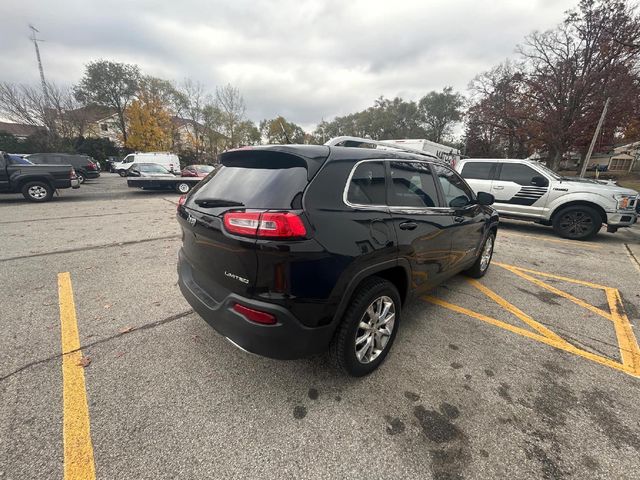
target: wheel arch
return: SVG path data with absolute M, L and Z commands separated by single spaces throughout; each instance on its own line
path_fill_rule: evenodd
M 604 209 L 599 205 L 595 203 L 589 201 L 583 200 L 575 200 L 560 205 L 556 207 L 553 211 L 550 216 L 550 221 L 552 222 L 557 214 L 564 209 L 569 207 L 578 206 L 584 206 L 589 207 L 597 211 L 601 218 L 603 223 L 607 224 L 607 215 Z
M 349 283 L 334 315 L 334 322 L 337 324 L 350 303 L 353 296 L 359 286 L 368 278 L 375 276 L 385 279 L 392 283 L 398 290 L 403 306 L 408 298 L 410 282 L 410 264 L 404 259 L 397 259 L 370 266 L 364 269 L 352 279 Z
M 26 177 L 16 180 L 16 190 L 20 192 L 22 191 L 23 187 L 27 184 L 31 182 L 39 182 L 46 183 L 51 188 L 55 191 L 56 189 L 53 183 L 50 178 L 44 177 Z

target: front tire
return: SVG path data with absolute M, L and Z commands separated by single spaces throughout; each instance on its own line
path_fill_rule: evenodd
M 24 198 L 32 202 L 40 203 L 49 201 L 53 196 L 54 190 L 48 183 L 39 181 L 32 181 L 34 182 L 29 182 L 24 185 L 21 190 Z
M 552 223 L 555 233 L 564 238 L 578 240 L 586 240 L 594 237 L 602 227 L 602 219 L 599 213 L 591 207 L 578 205 L 561 209 L 554 217 Z
M 488 270 L 493 254 L 495 243 L 495 232 L 491 231 L 487 237 L 473 266 L 464 272 L 467 275 L 473 278 L 480 278 L 484 276 Z
M 191 186 L 189 183 L 185 182 L 178 182 L 175 188 L 177 192 L 181 194 L 185 194 L 189 192 L 191 190 Z
M 401 310 L 401 300 L 397 289 L 390 281 L 377 277 L 370 277 L 362 282 L 355 292 L 338 328 L 330 347 L 330 354 L 335 364 L 346 373 L 352 376 L 358 377 L 366 375 L 374 371 L 385 359 L 393 343 L 399 326 Z

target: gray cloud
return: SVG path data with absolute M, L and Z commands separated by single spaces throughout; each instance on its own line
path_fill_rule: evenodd
M 75 83 L 82 74 L 84 63 L 100 58 L 139 63 L 144 72 L 181 82 L 186 76 L 200 81 L 213 91 L 216 85 L 232 83 L 240 87 L 248 106 L 248 115 L 255 121 L 280 114 L 308 128 L 319 121 L 365 108 L 381 95 L 417 99 L 430 90 L 449 85 L 464 91 L 471 78 L 512 54 L 516 44 L 532 31 L 550 28 L 562 20 L 563 12 L 577 4 L 575 0 L 529 0 L 475 1 L 471 0 L 389 1 L 284 0 L 274 1 L 239 0 L 198 2 L 193 0 L 170 1 L 70 1 L 1 0 L 0 6 L 1 30 L 0 80 L 31 83 L 39 80 L 33 50 L 28 38 L 27 23 L 36 24 L 46 42 L 40 45 L 48 79 L 61 83 Z

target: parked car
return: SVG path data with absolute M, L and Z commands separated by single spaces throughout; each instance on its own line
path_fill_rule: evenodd
M 190 165 L 185 167 L 181 172 L 181 176 L 186 177 L 205 177 L 216 168 L 210 165 L 194 164 L 196 165 Z
M 153 189 L 160 190 L 173 190 L 184 194 L 189 192 L 193 186 L 197 184 L 201 179 L 200 177 L 177 177 L 161 165 L 152 163 L 134 163 L 126 172 L 128 186 L 151 190 Z
M 600 230 L 603 224 L 607 224 L 607 231 L 614 232 L 619 228 L 632 226 L 637 220 L 635 209 L 638 201 L 638 192 L 615 185 L 588 179 L 573 179 L 561 176 L 537 162 L 529 160 L 509 159 L 463 159 L 456 164 L 456 169 L 475 191 L 488 191 L 495 196 L 495 207 L 502 217 L 533 221 L 551 226 L 558 235 L 568 239 L 585 240 L 594 237 Z
M 147 152 L 145 153 L 135 153 L 127 155 L 121 162 L 116 162 L 112 164 L 112 170 L 124 177 L 128 169 L 135 163 L 151 163 L 158 164 L 163 166 L 172 173 L 177 173 L 180 169 L 180 162 L 177 155 L 165 152 Z
M 205 179 L 179 202 L 177 217 L 183 233 L 178 263 L 179 286 L 187 301 L 213 328 L 241 349 L 268 357 L 283 359 L 299 358 L 329 349 L 337 365 L 352 376 L 370 374 L 385 358 L 401 325 L 401 312 L 409 297 L 421 294 L 463 270 L 473 277 L 482 277 L 490 266 L 499 215 L 490 207 L 492 196 L 486 193 L 475 194 L 455 171 L 433 156 L 364 148 L 300 145 L 251 147 L 222 153 L 220 170 Z
M 78 188 L 80 184 L 72 165 L 34 165 L 17 155 L 10 155 L 0 151 L 0 193 L 22 193 L 27 200 L 34 202 L 45 202 L 51 200 L 56 189 Z
M 59 153 L 37 153 L 24 156 L 26 159 L 35 164 L 58 165 L 70 165 L 74 167 L 78 178 L 81 184 L 87 179 L 94 179 L 100 176 L 99 168 L 97 162 L 91 157 L 86 155 L 82 155 Z

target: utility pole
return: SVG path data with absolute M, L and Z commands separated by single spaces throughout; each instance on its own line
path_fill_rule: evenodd
M 610 100 L 609 96 L 606 101 L 595 131 L 589 148 L 581 169 L 580 178 L 584 177 L 598 136 L 607 112 L 608 107 Z
M 38 42 L 42 42 L 44 40 L 39 39 L 36 34 L 40 32 L 32 25 L 30 23 L 29 26 L 32 32 L 30 38 L 34 44 L 38 65 L 43 92 L 48 105 L 49 98 L 47 86 L 44 74 L 44 71 L 39 50 Z

